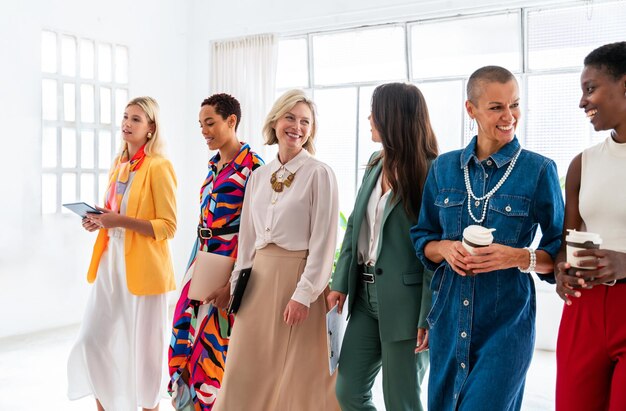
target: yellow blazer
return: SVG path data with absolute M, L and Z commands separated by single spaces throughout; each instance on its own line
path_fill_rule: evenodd
M 125 231 L 125 255 L 127 286 L 131 293 L 137 295 L 148 295 L 161 294 L 175 289 L 174 273 L 167 239 L 173 238 L 176 228 L 176 177 L 170 160 L 157 156 L 146 156 L 143 163 L 135 175 L 130 190 L 126 212 L 127 216 L 150 221 L 156 238 L 149 237 L 130 230 Z M 91 284 L 95 281 L 101 257 L 108 245 L 108 230 L 101 228 L 95 243 L 87 278 Z

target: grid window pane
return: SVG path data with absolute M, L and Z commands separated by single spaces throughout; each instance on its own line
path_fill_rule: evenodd
M 76 133 L 75 129 L 67 128 L 62 129 L 61 149 L 62 157 L 61 164 L 63 168 L 72 168 L 76 167 L 77 146 L 76 141 Z
M 359 94 L 358 133 L 358 152 L 357 175 L 357 185 L 360 186 L 365 172 L 366 166 L 372 154 L 373 153 L 382 149 L 382 145 L 372 141 L 372 136 L 371 125 L 369 119 L 371 112 L 371 101 L 373 92 L 375 88 L 374 86 L 368 86 L 366 87 L 360 87 Z
M 76 106 L 75 87 L 74 83 L 63 83 L 63 91 L 64 89 L 63 97 L 64 119 L 66 121 L 75 121 L 75 110 Z
M 111 45 L 107 44 L 98 44 L 98 80 L 105 82 L 110 82 L 112 79 L 112 54 Z
M 111 132 L 107 130 L 100 130 L 98 134 L 98 167 L 101 169 L 107 170 L 111 167 L 112 159 L 111 155 L 112 149 Z
M 41 68 L 42 72 L 47 73 L 57 73 L 57 37 L 56 33 L 51 32 L 47 31 L 42 31 L 41 42 Z
M 102 87 L 99 89 L 100 93 L 100 123 L 105 124 L 111 124 L 111 113 L 112 109 L 111 100 L 111 88 Z
M 280 89 L 291 88 L 304 88 L 308 87 L 308 50 L 306 38 L 298 38 L 296 39 L 283 40 L 279 42 L 276 81 L 276 87 Z
M 61 199 L 62 203 L 67 203 L 74 202 L 78 201 L 76 191 L 77 177 L 75 173 L 63 173 L 62 177 L 61 188 Z M 63 212 L 69 213 L 70 211 L 64 208 Z
M 124 89 L 115 89 L 115 124 L 120 125 L 123 118 L 124 111 L 126 106 L 128 102 L 128 91 Z
M 81 149 L 80 164 L 81 168 L 94 168 L 95 156 L 95 136 L 93 130 L 83 130 L 81 133 L 81 139 L 80 143 Z
M 403 27 L 393 26 L 379 28 L 358 30 L 338 33 L 317 35 L 313 37 L 313 49 L 314 81 L 316 85 L 325 85 L 371 81 L 380 81 L 406 78 L 405 37 Z
M 87 202 L 89 204 L 95 204 L 95 175 L 90 173 L 82 173 L 80 179 L 80 193 L 79 198 L 83 201 Z
M 570 67 L 577 69 L 581 67 L 585 56 L 595 48 L 601 45 L 626 39 L 626 8 L 623 2 L 612 3 L 578 7 L 554 9 L 544 9 L 528 12 L 528 62 L 530 70 L 537 70 Z
M 50 174 L 46 173 L 42 175 L 41 197 L 42 199 L 42 214 L 51 214 L 56 213 L 57 209 L 57 178 L 56 174 Z
M 43 127 L 42 144 L 42 168 L 49 168 L 56 167 L 57 163 L 57 129 L 54 127 Z
M 471 74 L 474 70 L 487 64 L 503 66 L 514 72 L 522 71 L 521 28 L 521 20 L 518 12 L 504 14 L 453 19 L 441 21 L 426 21 L 410 26 L 412 66 L 412 79 L 455 76 L 465 76 Z
M 42 118 L 45 120 L 57 120 L 57 81 L 50 79 L 42 79 Z
M 123 46 L 115 46 L 115 80 L 116 82 L 124 84 L 128 82 L 128 49 Z
M 357 124 L 357 97 L 356 88 L 342 88 L 339 89 L 316 90 L 314 96 L 319 112 L 319 126 L 315 142 L 316 150 L 316 156 L 322 161 L 328 164 L 335 172 L 340 190 L 339 196 L 340 210 L 347 215 L 352 210 L 355 193 L 356 130 Z
M 581 96 L 580 85 L 580 78 L 578 73 L 528 76 L 528 112 L 526 116 L 526 147 L 553 159 L 557 164 L 559 176 L 564 176 L 572 159 L 584 149 L 608 136 L 609 132 L 596 133 L 591 127 L 582 109 L 578 109 L 578 103 Z
M 90 40 L 81 40 L 80 57 L 80 73 L 82 78 L 89 79 L 93 79 L 94 77 L 95 56 L 94 47 L 94 42 Z
M 126 46 L 103 43 L 51 31 L 41 31 L 41 42 L 42 97 L 41 104 L 42 117 L 41 152 L 42 180 L 42 213 L 66 213 L 60 206 L 62 202 L 75 201 L 79 199 L 92 202 L 107 189 L 107 172 L 112 162 L 114 133 L 119 131 L 119 127 L 112 127 L 112 121 L 117 114 L 121 120 L 128 96 L 129 51 Z
M 81 98 L 80 102 L 81 110 L 81 121 L 85 123 L 93 123 L 94 121 L 95 102 L 94 91 L 94 86 L 87 84 L 82 84 L 80 88 L 81 92 Z
M 429 113 L 430 120 L 438 142 L 440 153 L 444 153 L 456 149 L 462 148 L 463 142 L 461 138 L 462 134 L 464 106 L 464 92 L 463 81 L 457 80 L 455 81 L 448 81 L 421 83 L 417 85 L 422 92 L 425 98 Z
M 64 36 L 63 35 L 61 43 L 62 44 L 61 51 L 61 74 L 68 76 L 75 76 L 76 72 L 76 40 L 74 37 Z

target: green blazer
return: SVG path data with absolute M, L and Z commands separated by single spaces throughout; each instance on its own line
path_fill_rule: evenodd
M 431 295 L 430 284 L 433 273 L 426 269 L 417 258 L 409 233 L 410 228 L 417 223 L 407 215 L 401 203 L 390 199 L 384 210 L 378 247 L 378 257 L 374 268 L 377 297 L 380 339 L 384 342 L 405 340 L 416 338 L 418 328 L 428 328 L 426 318 L 431 306 Z M 332 279 L 331 289 L 348 295 L 348 316 L 353 308 L 360 280 L 358 269 L 358 242 L 359 232 L 364 220 L 369 199 L 382 170 L 382 161 L 372 167 L 368 167 L 357 195 L 353 212 L 349 218 L 341 250 Z

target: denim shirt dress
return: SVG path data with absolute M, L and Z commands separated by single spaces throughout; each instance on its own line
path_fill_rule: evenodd
M 464 228 L 475 223 L 469 216 L 463 168 L 468 165 L 471 187 L 476 197 L 482 197 L 498 183 L 520 146 L 516 138 L 481 163 L 475 155 L 476 136 L 466 148 L 441 155 L 434 162 L 426 181 L 418 224 L 411 229 L 411 236 L 418 256 L 425 266 L 435 272 L 431 285 L 433 304 L 427 319 L 430 327 L 430 372 L 428 400 L 430 410 L 444 411 L 451 410 L 520 410 L 525 378 L 533 353 L 535 334 L 535 288 L 531 276 L 513 268 L 464 277 L 456 274 L 445 260 L 437 265 L 424 255 L 424 248 L 429 241 L 448 240 L 461 240 Z M 490 199 L 483 226 L 496 229 L 493 242 L 517 248 L 530 247 L 539 226 L 542 234 L 538 248 L 555 257 L 560 247 L 564 212 L 564 205 L 555 163 L 550 159 L 523 149 L 509 177 Z M 471 200 L 472 213 L 479 219 L 482 214 L 483 201 Z

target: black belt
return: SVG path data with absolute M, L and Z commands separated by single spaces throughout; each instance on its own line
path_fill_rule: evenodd
M 371 284 L 375 283 L 375 279 L 374 272 L 375 269 L 374 266 L 364 265 L 359 265 L 358 268 L 360 276 L 360 279 L 365 283 Z
M 210 239 L 215 236 L 225 235 L 230 234 L 235 234 L 239 232 L 239 225 L 230 226 L 217 228 L 207 228 L 198 226 L 197 230 L 197 234 L 198 238 L 205 240 Z

